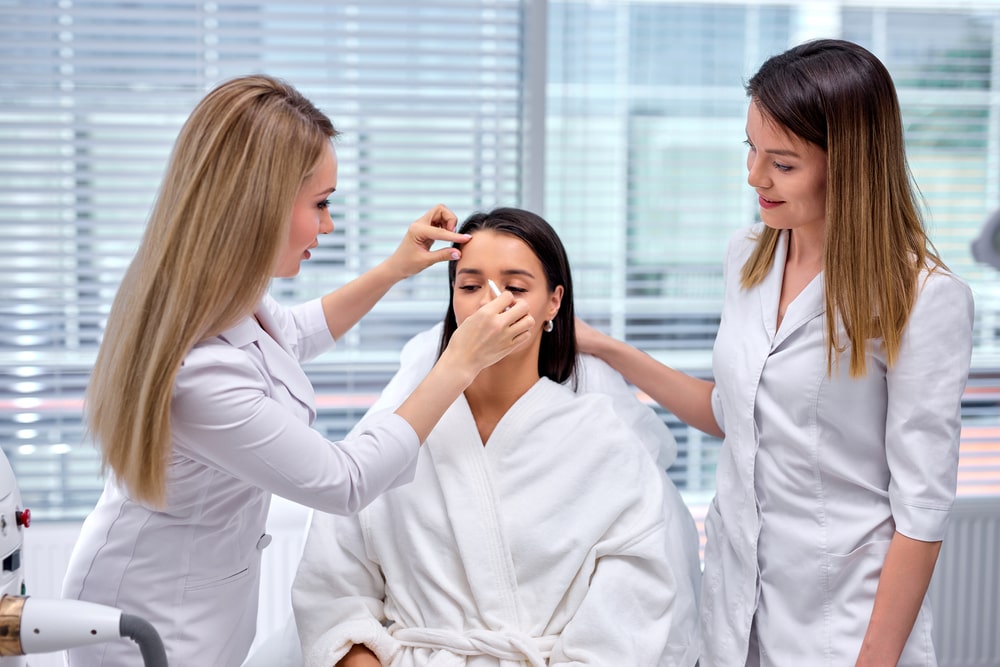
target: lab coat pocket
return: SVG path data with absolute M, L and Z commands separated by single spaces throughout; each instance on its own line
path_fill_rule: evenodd
M 832 608 L 832 637 L 863 637 L 869 621 L 884 561 L 890 544 L 889 539 L 867 542 L 845 555 L 833 554 L 828 555 L 828 574 L 825 601 Z M 859 647 L 853 647 L 847 651 L 854 650 L 853 660 Z
M 205 579 L 193 580 L 189 580 L 185 586 L 186 591 L 191 592 L 212 589 L 237 583 L 245 579 L 249 576 L 250 570 L 248 567 L 233 573 L 224 576 Z

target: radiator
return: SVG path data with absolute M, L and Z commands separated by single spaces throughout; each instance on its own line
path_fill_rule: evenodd
M 958 498 L 953 510 L 948 530 L 931 583 L 929 593 L 934 615 L 934 640 L 940 667 L 1000 667 L 1000 498 Z
M 988 498 L 959 498 L 953 511 L 947 536 L 929 589 L 935 622 L 934 639 L 941 667 L 1000 667 L 1000 497 Z M 275 497 L 268 526 L 274 542 L 264 551 L 257 641 L 284 627 L 290 613 L 289 589 L 301 551 L 307 510 Z M 58 597 L 68 557 L 79 530 L 79 523 L 35 523 L 25 533 L 25 574 L 29 594 L 41 597 Z M 29 658 L 29 667 L 62 667 L 59 654 L 41 654 Z

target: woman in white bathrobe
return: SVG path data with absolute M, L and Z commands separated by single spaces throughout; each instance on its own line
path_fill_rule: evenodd
M 451 300 L 441 340 L 442 349 L 463 320 L 491 298 L 489 280 L 528 304 L 538 325 L 529 344 L 481 373 L 427 437 L 412 484 L 388 492 L 353 519 L 315 512 L 293 588 L 293 608 L 307 666 L 528 665 L 692 665 L 697 656 L 690 554 L 697 542 L 684 507 L 674 517 L 665 512 L 665 493 L 676 494 L 646 447 L 616 411 L 614 398 L 604 393 L 577 394 L 562 382 L 571 380 L 576 362 L 572 288 L 566 254 L 553 230 L 540 217 L 514 208 L 471 216 L 460 230 L 472 234 L 460 260 L 450 263 Z M 386 390 L 378 407 L 388 409 L 418 374 L 404 356 L 403 369 Z M 605 373 L 597 363 L 588 372 Z
M 850 42 L 820 39 L 769 59 L 749 82 L 747 178 L 758 198 L 762 223 L 735 233 L 724 264 L 725 300 L 713 358 L 714 383 L 693 378 L 662 365 L 640 351 L 581 325 L 580 348 L 604 359 L 690 425 L 724 438 L 717 469 L 717 494 L 709 509 L 702 595 L 702 667 L 758 665 L 898 665 L 931 667 L 936 664 L 927 591 L 956 489 L 961 401 L 971 357 L 973 306 L 970 289 L 943 266 L 926 237 L 909 183 L 899 106 L 890 74 L 870 52 Z

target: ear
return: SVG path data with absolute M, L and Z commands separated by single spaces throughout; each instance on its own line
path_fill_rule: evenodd
M 547 315 L 547 319 L 551 320 L 555 318 L 561 306 L 561 302 L 564 290 L 562 285 L 558 285 L 551 294 L 549 300 L 549 305 Z

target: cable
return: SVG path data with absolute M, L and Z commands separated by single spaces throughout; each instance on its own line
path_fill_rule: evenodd
M 167 658 L 162 640 L 152 624 L 143 618 L 122 612 L 120 622 L 120 636 L 130 638 L 137 643 L 144 661 L 145 667 L 167 667 Z

